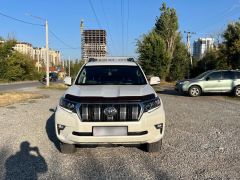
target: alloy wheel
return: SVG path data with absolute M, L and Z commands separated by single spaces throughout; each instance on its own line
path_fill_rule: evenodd
M 235 91 L 235 95 L 239 97 L 240 97 L 240 87 L 237 87 Z
M 197 96 L 201 93 L 200 92 L 199 88 L 195 87 L 191 88 L 191 91 L 190 92 L 192 96 Z

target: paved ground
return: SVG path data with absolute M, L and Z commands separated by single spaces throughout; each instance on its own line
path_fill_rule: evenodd
M 150 154 L 133 147 L 110 147 L 82 148 L 78 149 L 77 153 L 70 155 L 64 155 L 59 152 L 56 138 L 54 134 L 54 122 L 52 109 L 54 109 L 63 91 L 57 91 L 41 90 L 41 92 L 50 96 L 49 98 L 36 100 L 0 108 L 0 127 L 1 131 L 0 140 L 0 179 L 23 179 L 27 177 L 31 179 L 138 179 L 239 179 L 240 175 L 240 109 L 239 111 L 240 101 L 227 98 L 223 96 L 206 96 L 195 98 L 180 96 L 168 90 L 161 92 L 161 96 L 164 102 L 166 112 L 167 124 L 165 137 L 162 151 L 158 153 Z
M 0 91 L 19 90 L 19 89 L 24 90 L 30 88 L 43 86 L 44 84 L 44 83 L 36 81 L 31 81 L 33 82 L 19 82 L 7 84 L 5 83 L 2 84 L 1 82 L 0 87 Z M 52 83 L 56 83 L 63 82 L 59 80 L 56 82 L 50 82 Z

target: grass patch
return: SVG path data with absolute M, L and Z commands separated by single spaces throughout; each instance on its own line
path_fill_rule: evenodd
M 35 93 L 21 92 L 3 92 L 1 93 L 0 94 L 0 107 L 7 106 L 15 103 L 27 101 L 31 99 L 36 99 L 43 98 L 46 96 L 39 94 Z
M 68 86 L 64 85 L 66 84 L 60 83 L 54 83 L 52 84 L 50 83 L 49 87 L 46 87 L 45 85 L 38 88 L 43 89 L 53 89 L 60 90 L 64 90 L 68 89 Z
M 0 83 L 9 83 L 9 81 L 4 79 L 0 79 Z
M 155 91 L 159 91 L 163 89 L 164 88 L 174 88 L 174 87 L 176 83 L 177 82 L 172 82 L 162 81 L 162 79 L 159 85 L 154 85 L 153 87 Z
M 175 81 L 172 82 L 162 81 L 160 82 L 160 86 L 165 87 L 174 87 L 176 83 Z

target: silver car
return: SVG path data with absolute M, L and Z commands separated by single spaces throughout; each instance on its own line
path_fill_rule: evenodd
M 240 71 L 238 70 L 210 70 L 212 71 L 208 71 L 201 74 L 195 78 L 187 80 L 179 81 L 176 83 L 176 87 L 175 89 L 179 92 L 187 93 L 191 96 L 194 97 L 199 96 L 203 93 L 222 93 L 232 92 L 235 96 L 240 97 Z

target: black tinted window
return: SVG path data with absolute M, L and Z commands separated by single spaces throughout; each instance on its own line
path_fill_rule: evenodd
M 240 72 L 235 72 L 235 77 L 236 79 L 240 79 Z
M 222 77 L 222 73 L 220 72 L 215 72 L 211 73 L 208 77 L 209 80 L 220 80 Z
M 233 79 L 234 77 L 234 73 L 230 71 L 223 71 L 222 76 L 223 74 L 223 79 Z
M 144 76 L 141 70 L 138 66 L 85 66 L 82 70 L 77 79 L 76 84 L 81 85 L 141 85 L 146 84 L 146 81 Z

